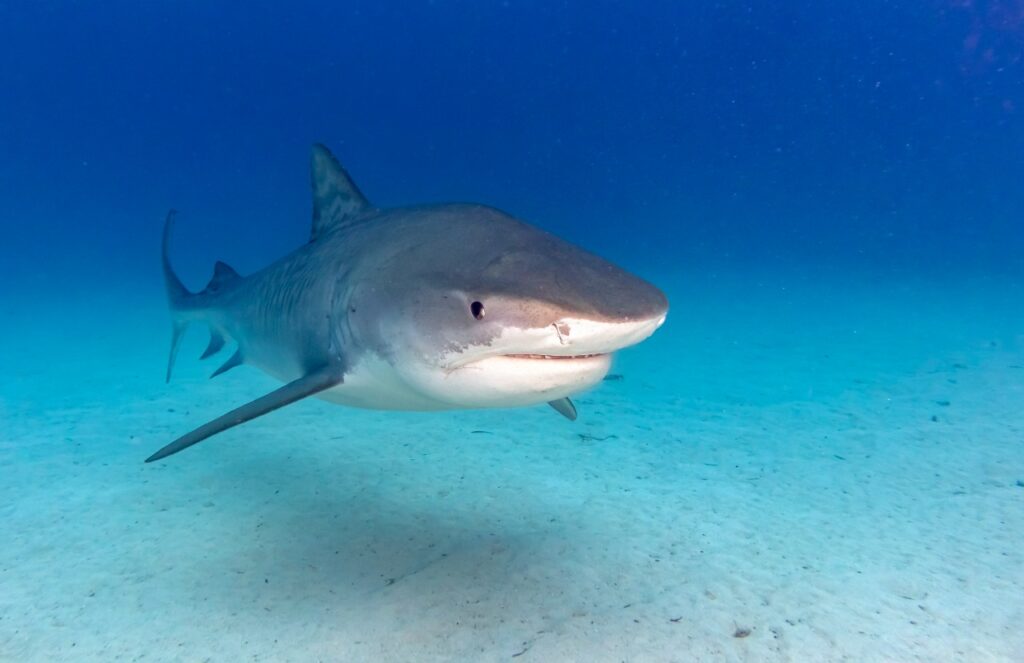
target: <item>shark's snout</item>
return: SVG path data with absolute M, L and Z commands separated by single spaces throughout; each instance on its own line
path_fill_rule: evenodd
M 551 323 L 552 317 L 615 323 L 648 321 L 665 317 L 669 303 L 663 292 L 654 285 L 605 259 L 554 237 L 545 235 L 529 235 L 532 242 L 529 247 L 500 254 L 491 261 L 482 272 L 485 283 L 492 283 L 495 290 L 522 301 L 531 301 L 530 307 L 537 313 L 533 323 Z
M 624 319 L 616 321 L 564 318 L 551 325 L 550 332 L 540 345 L 544 346 L 545 353 L 554 357 L 605 354 L 609 354 L 638 343 L 647 338 L 664 323 L 668 310 L 664 308 L 658 308 L 651 311 L 647 316 L 636 319 Z

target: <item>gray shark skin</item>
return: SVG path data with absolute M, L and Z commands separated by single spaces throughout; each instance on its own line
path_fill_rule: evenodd
M 191 294 L 174 273 L 167 252 L 176 212 L 169 212 L 163 233 L 163 266 L 174 327 L 167 376 L 169 381 L 182 332 L 193 321 L 207 324 L 212 337 L 202 359 L 218 354 L 230 339 L 238 348 L 212 377 L 243 364 L 255 366 L 286 383 L 282 387 L 200 426 L 151 455 L 146 462 L 165 458 L 222 431 L 311 395 L 354 407 L 401 410 L 430 410 L 525 406 L 547 403 L 569 419 L 577 418 L 570 396 L 598 384 L 609 370 L 612 353 L 649 337 L 664 321 L 669 306 L 663 293 L 651 284 L 586 251 L 493 208 L 469 203 L 381 209 L 373 208 L 327 149 L 316 144 L 312 151 L 313 222 L 310 242 L 273 264 L 245 278 L 220 261 L 207 288 Z

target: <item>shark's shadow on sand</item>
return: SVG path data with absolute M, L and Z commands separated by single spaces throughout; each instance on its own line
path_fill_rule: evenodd
M 195 537 L 206 539 L 202 555 L 180 556 L 166 572 L 189 580 L 178 584 L 202 588 L 202 600 L 223 604 L 225 609 L 237 610 L 242 595 L 277 609 L 298 610 L 300 605 L 331 605 L 339 609 L 354 608 L 372 597 L 388 603 L 388 594 L 417 601 L 428 595 L 465 590 L 504 593 L 522 585 L 536 570 L 556 568 L 566 551 L 563 525 L 551 522 L 549 509 L 525 496 L 517 505 L 515 523 L 505 522 L 473 503 L 473 496 L 441 496 L 443 480 L 424 498 L 422 479 L 406 497 L 380 488 L 393 475 L 384 467 L 359 466 L 306 451 L 280 453 L 224 454 L 224 463 L 232 465 L 230 471 L 205 471 L 195 498 L 181 507 L 195 512 L 198 518 L 161 524 L 162 536 L 172 539 Z M 543 573 L 548 591 L 558 594 L 570 587 L 558 587 L 559 574 Z M 183 477 L 167 477 L 167 482 L 179 482 Z

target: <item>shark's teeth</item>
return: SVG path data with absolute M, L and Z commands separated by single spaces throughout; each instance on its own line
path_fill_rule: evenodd
M 568 360 L 593 358 L 603 356 L 604 353 L 597 353 L 593 354 L 567 355 L 528 354 L 508 354 L 503 356 L 511 358 L 530 359 L 535 359 Z

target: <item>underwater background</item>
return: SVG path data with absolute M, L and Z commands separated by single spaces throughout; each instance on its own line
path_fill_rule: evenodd
M 68 2 L 0 2 L 0 661 L 144 660 L 1024 661 L 1024 106 L 1024 2 L 1007 0 L 827 3 L 521 2 Z M 199 290 L 218 258 L 249 274 L 308 241 L 310 212 L 308 150 L 325 142 L 377 206 L 465 200 L 492 204 L 616 262 L 664 289 L 672 309 L 655 336 L 618 357 L 611 380 L 577 399 L 581 419 L 571 424 L 545 408 L 424 414 L 360 411 L 309 400 L 234 430 L 168 462 L 145 466 L 142 459 L 181 433 L 273 387 L 275 381 L 247 367 L 209 382 L 201 332 L 189 334 L 170 385 L 163 383 L 170 324 L 159 265 L 160 230 L 168 208 L 180 210 L 172 257 L 186 284 Z

